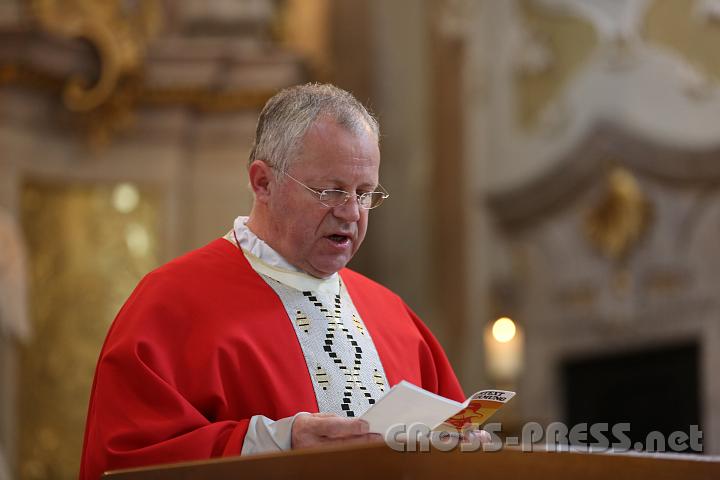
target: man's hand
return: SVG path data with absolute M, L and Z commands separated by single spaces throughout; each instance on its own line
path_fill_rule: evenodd
M 467 437 L 469 439 L 470 436 L 472 436 L 480 441 L 481 444 L 488 444 L 492 442 L 492 438 L 489 432 L 478 429 L 474 429 L 476 430 L 471 430 L 464 432 L 464 437 Z
M 368 423 L 362 420 L 346 418 L 327 413 L 314 413 L 316 414 L 298 415 L 294 421 L 292 429 L 292 449 L 335 443 L 365 443 L 382 441 L 381 435 L 368 433 Z

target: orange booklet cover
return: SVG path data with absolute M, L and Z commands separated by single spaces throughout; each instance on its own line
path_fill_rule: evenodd
M 446 431 L 460 431 L 468 425 L 480 425 L 485 422 L 500 408 L 514 396 L 515 392 L 500 390 L 483 390 L 475 393 L 462 403 L 451 400 L 427 391 L 408 382 L 402 381 L 396 385 L 360 417 L 369 423 L 371 432 L 384 435 L 395 425 L 402 424 L 407 427 L 419 423 L 425 425 L 430 429 Z

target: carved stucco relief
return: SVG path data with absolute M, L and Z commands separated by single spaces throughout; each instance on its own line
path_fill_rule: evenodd
M 720 64 L 714 47 L 720 39 L 720 30 L 718 22 L 720 18 L 720 3 L 716 0 L 697 0 L 693 2 L 670 2 L 663 0 L 656 0 L 645 19 L 644 35 L 647 40 L 677 59 L 679 73 L 684 93 L 691 99 L 701 103 L 711 100 L 720 79 Z
M 597 40 L 591 24 L 578 16 L 550 10 L 530 0 L 524 0 L 518 3 L 518 22 L 513 32 L 515 44 L 515 89 L 517 121 L 524 130 L 531 130 L 543 122 L 542 114 L 545 109 L 561 92 L 595 47 Z
M 518 126 L 526 132 L 556 131 L 571 121 L 573 107 L 566 104 L 564 90 L 569 88 L 585 63 L 598 61 L 621 76 L 626 71 L 643 63 L 642 57 L 648 54 L 645 47 L 663 51 L 674 58 L 676 65 L 674 74 L 680 77 L 680 91 L 694 100 L 708 100 L 720 76 L 720 58 L 716 55 L 714 46 L 720 41 L 720 3 L 715 0 L 698 0 L 691 2 L 679 2 L 671 0 L 619 0 L 615 1 L 581 0 L 517 0 L 516 24 L 509 34 L 509 40 L 516 43 L 514 77 L 515 116 Z
M 717 47 L 720 43 L 720 2 L 705 0 L 686 1 L 664 0 L 655 0 L 648 12 L 643 27 L 643 37 L 649 42 L 668 49 L 672 54 L 682 56 L 687 61 L 687 68 L 696 71 L 688 73 L 688 79 L 692 76 L 701 77 L 694 82 L 720 81 L 720 58 L 717 54 Z

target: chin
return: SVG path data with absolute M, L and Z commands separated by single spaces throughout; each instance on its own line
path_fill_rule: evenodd
M 328 277 L 341 270 L 349 263 L 349 258 L 347 261 L 343 260 L 335 261 L 323 262 L 319 262 L 317 265 L 313 266 L 317 273 L 323 277 Z

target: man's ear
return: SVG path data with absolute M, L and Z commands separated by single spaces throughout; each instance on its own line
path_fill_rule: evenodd
M 249 182 L 257 201 L 264 203 L 268 201 L 270 195 L 271 189 L 274 185 L 274 175 L 270 166 L 262 160 L 255 160 L 250 165 L 248 169 Z

